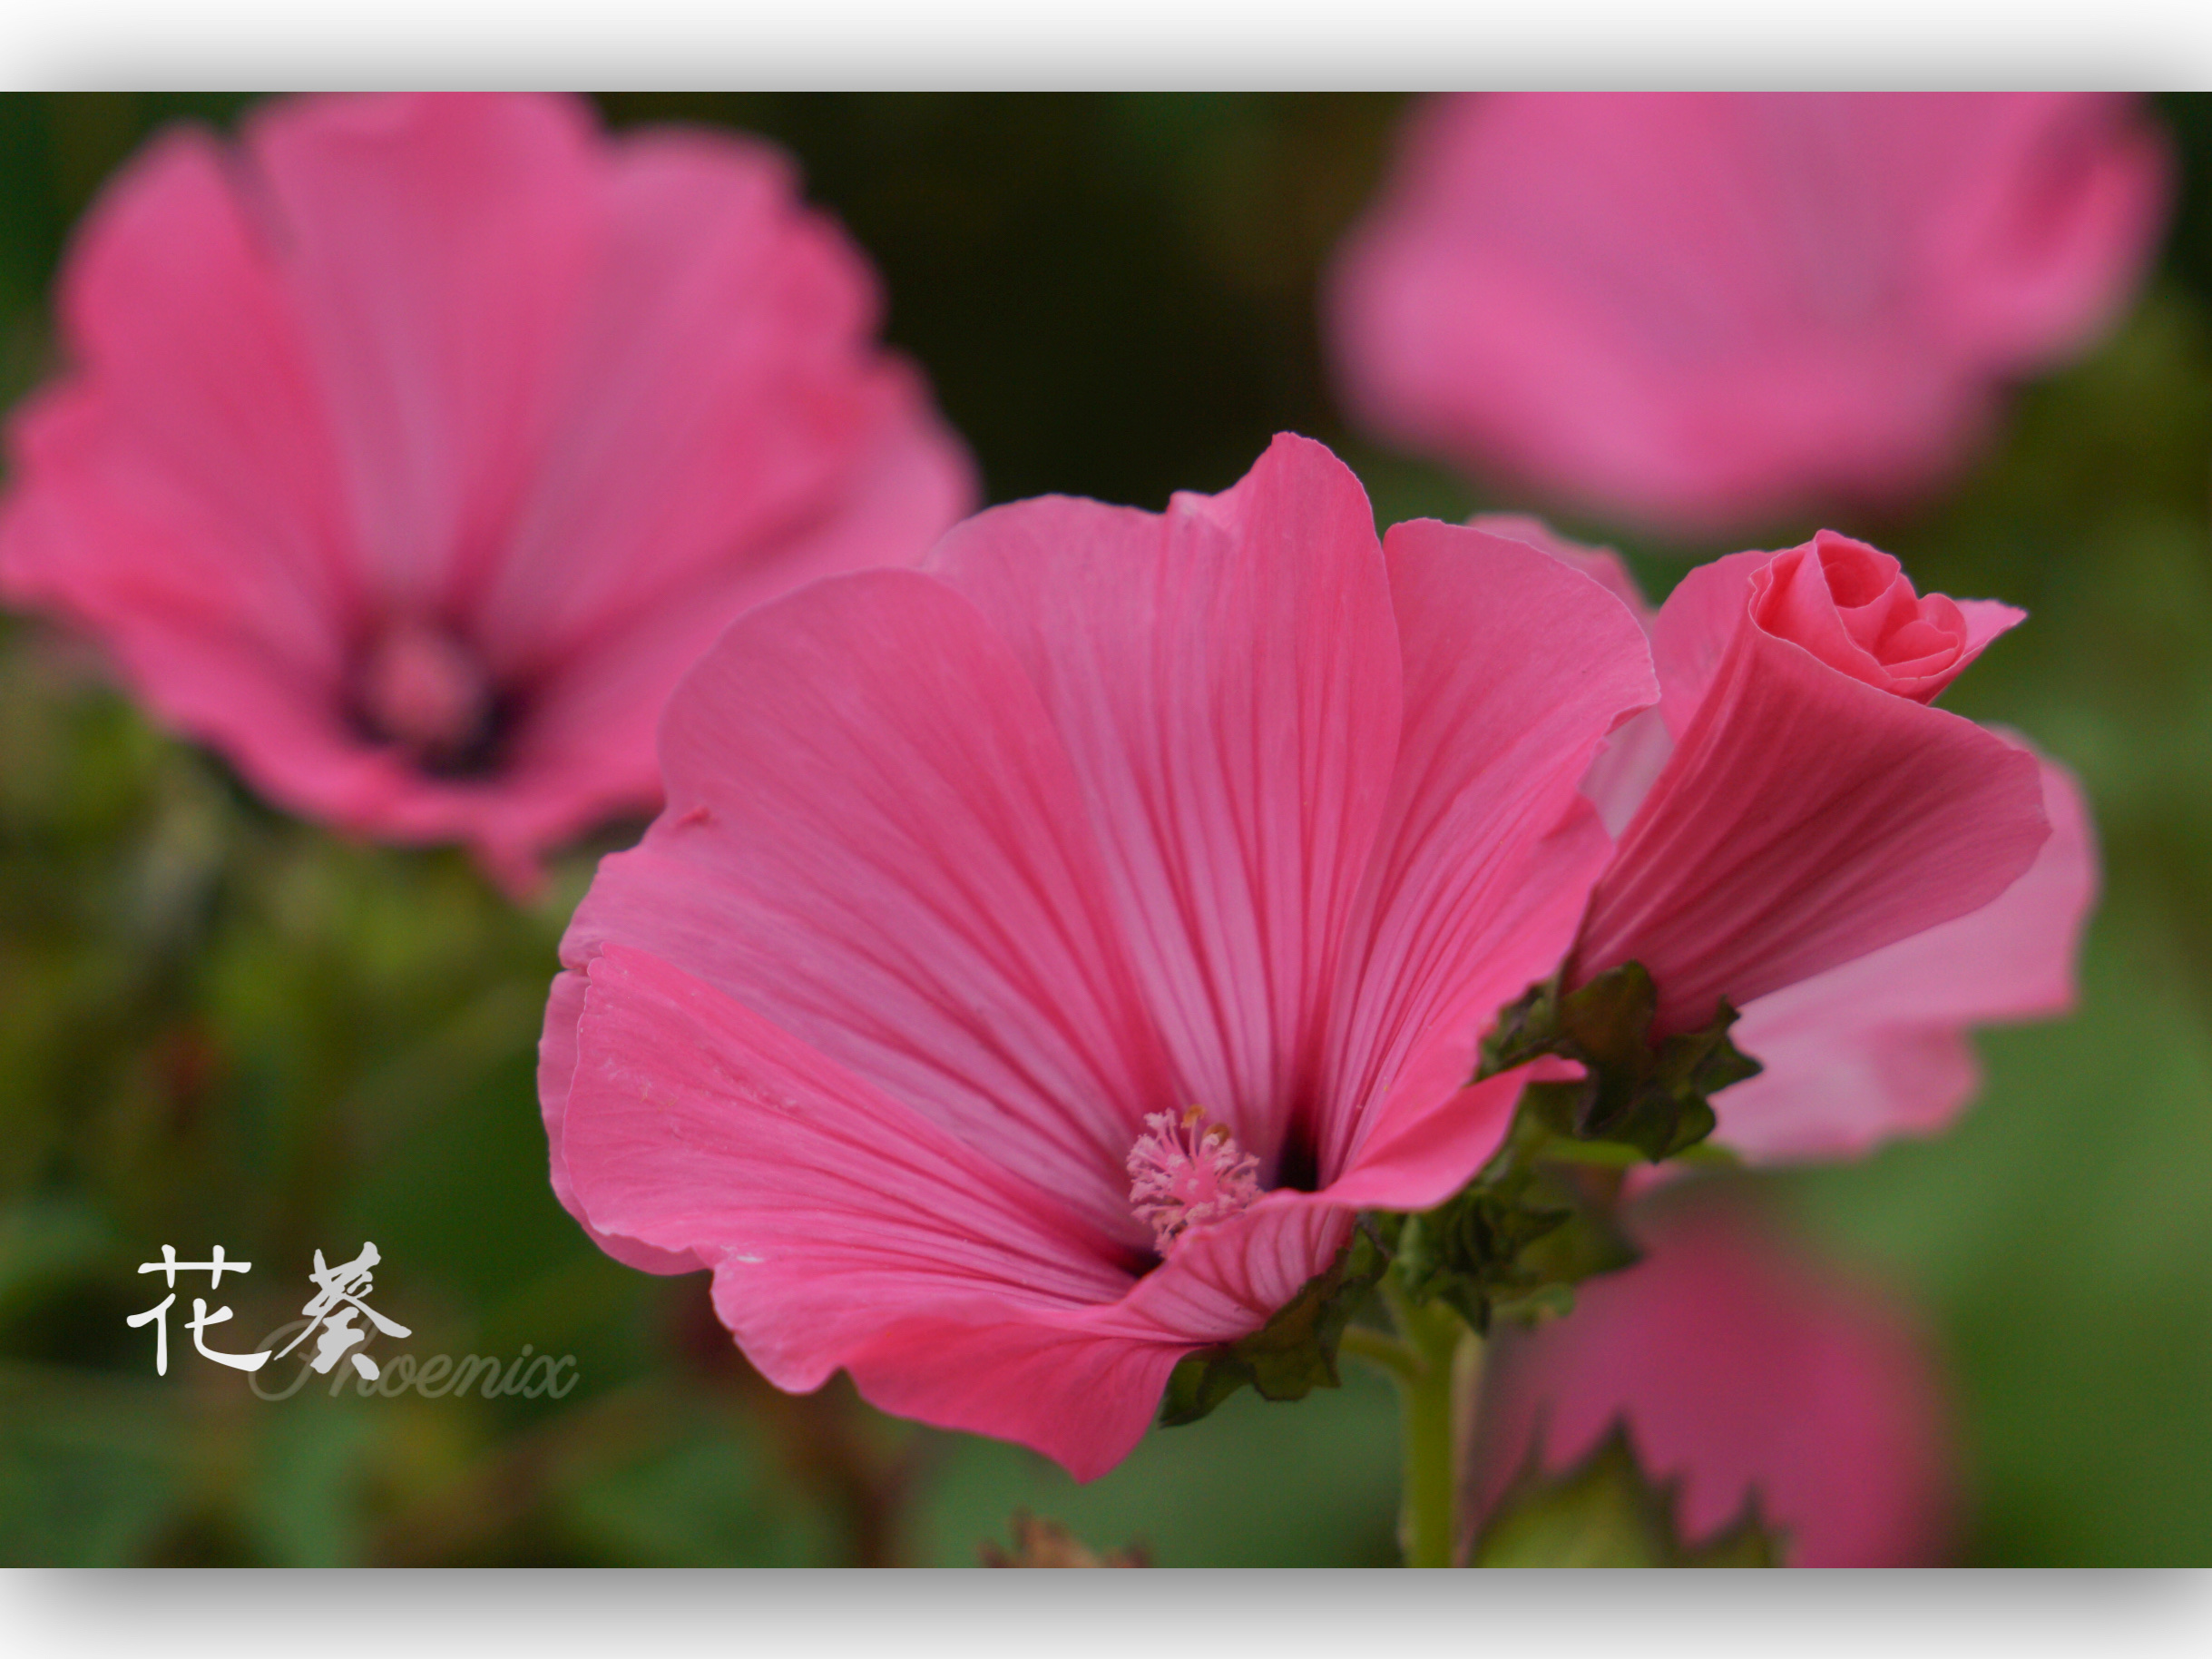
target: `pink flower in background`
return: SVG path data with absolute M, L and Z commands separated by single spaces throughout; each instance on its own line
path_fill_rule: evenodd
M 1504 93 L 1438 97 L 1417 111 L 1382 197 L 1338 255 L 1326 306 L 1340 382 L 1356 417 L 1391 439 L 1577 507 L 1679 535 L 1764 523 L 1810 506 L 1896 505 L 1953 475 L 1987 431 L 2005 382 L 2059 363 L 2091 342 L 2133 294 L 2166 220 L 2173 171 L 2166 142 L 2129 98 L 2093 93 L 1929 94 Z
M 0 522 L 0 594 L 88 629 L 163 718 L 220 749 L 271 800 L 351 831 L 397 841 L 466 840 L 509 883 L 527 885 L 542 849 L 617 810 L 650 810 L 660 799 L 651 734 L 668 690 L 729 621 L 750 604 L 824 574 L 914 559 L 974 501 L 973 469 L 911 367 L 873 343 L 881 302 L 866 263 L 833 223 L 801 206 L 789 162 L 764 143 L 677 129 L 605 138 L 578 99 L 498 94 L 312 97 L 272 103 L 248 118 L 236 150 L 193 128 L 160 137 L 111 184 L 81 229 L 59 284 L 60 328 L 73 368 L 19 411 L 8 434 L 12 481 Z
M 1656 615 L 1612 554 L 1564 542 L 1535 520 L 1493 516 L 1475 525 L 1542 548 L 1603 583 L 1652 627 L 1662 702 L 1614 733 L 1583 786 L 1621 842 L 1619 867 L 1601 882 L 1583 949 L 1592 963 L 1641 956 L 1669 996 L 1671 983 L 1737 998 L 1743 1015 L 1732 1036 L 1766 1069 L 1715 1096 L 1718 1141 L 1759 1162 L 1858 1154 L 1885 1137 L 1943 1128 L 1980 1085 L 1967 1028 L 2056 1015 L 2072 1006 L 2079 939 L 2098 886 L 2093 830 L 2072 774 L 2017 737 L 1917 708 L 2019 613 L 1982 602 L 1919 601 L 1885 555 L 1830 535 L 1783 555 L 1740 555 L 1692 573 Z M 1790 630 L 1835 671 L 1776 678 L 1794 702 L 1768 709 L 1718 702 L 1699 726 L 1701 705 L 1721 682 L 1728 648 L 1789 663 L 1776 627 Z M 1838 678 L 1880 686 L 1898 701 L 1891 725 L 1865 725 L 1886 748 L 1846 758 L 1855 711 L 1882 707 Z M 1659 780 L 1676 747 L 1670 727 L 1718 756 Z M 1737 924 L 1762 915 L 1790 956 L 1763 959 Z M 1977 908 L 1951 909 L 1995 883 L 2028 849 L 2033 861 Z M 1877 907 L 1852 911 L 1841 898 L 1874 883 L 1889 884 Z M 1633 916 L 1636 898 L 1680 900 L 1688 914 Z M 1891 941 L 1856 951 L 1877 915 Z M 1697 932 L 1718 939 L 1715 957 L 1685 949 Z M 1644 928 L 1635 942 L 1604 943 L 1609 929 Z M 1706 902 L 1711 889 L 1733 895 L 1736 910 Z M 2051 829 L 2038 846 L 2032 800 Z M 1919 872 L 1910 889 L 1894 880 L 1902 869 Z M 1694 1025 L 1702 1002 L 1675 1017 Z
M 886 1410 L 1030 1444 L 1086 1478 L 1118 1462 L 1141 1435 L 1180 1356 L 1254 1330 L 1336 1256 L 1361 1208 L 1418 1209 L 1456 1191 L 1501 1140 L 1521 1079 L 1464 1086 L 1483 1027 L 1565 952 L 1608 846 L 1577 785 L 1605 733 L 1655 694 L 1637 622 L 1594 584 L 1519 543 L 1434 522 L 1398 525 L 1381 545 L 1357 481 L 1319 445 L 1282 437 L 1239 485 L 1217 496 L 1177 495 L 1164 516 L 1054 496 L 987 511 L 947 535 L 922 572 L 869 572 L 813 585 L 737 623 L 671 699 L 661 740 L 669 804 L 639 849 L 606 859 L 564 941 L 542 1045 L 541 1085 L 556 1192 L 612 1254 L 657 1271 L 712 1268 L 716 1307 L 756 1366 L 784 1389 L 814 1389 L 841 1366 Z
M 1813 1258 L 1700 1183 L 1645 1205 L 1634 1229 L 1649 1252 L 1638 1265 L 1581 1286 L 1572 1315 L 1532 1330 L 1504 1330 L 1493 1348 L 1473 1462 L 1473 1514 L 1484 1514 L 1532 1458 L 1551 1474 L 1578 1464 L 1622 1420 L 1639 1461 L 1653 1478 L 1679 1480 L 1676 1523 L 1688 1540 L 1701 1541 L 1728 1527 L 1755 1496 L 1765 1521 L 1786 1535 L 1785 1561 L 1800 1567 L 1941 1566 L 1953 1542 L 1957 1500 L 1943 1378 L 1917 1319 L 1894 1294 Z

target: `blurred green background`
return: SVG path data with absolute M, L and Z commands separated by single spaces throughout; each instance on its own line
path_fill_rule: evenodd
M 1103 1547 L 1141 1539 L 1160 1564 L 1384 1564 L 1395 1558 L 1395 1428 L 1388 1386 L 1365 1375 L 1295 1408 L 1241 1398 L 1199 1426 L 1151 1435 L 1125 1466 L 1085 1488 L 1024 1451 L 883 1419 L 836 1382 L 815 1398 L 785 1398 L 751 1374 L 709 1312 L 702 1277 L 654 1280 L 605 1260 L 552 1200 L 532 1076 L 543 997 L 563 920 L 617 830 L 570 856 L 533 909 L 510 909 L 457 854 L 356 847 L 270 812 L 211 757 L 150 728 L 83 648 L 24 618 L 0 618 L 0 1563 L 965 1564 L 1026 1505 Z M 1880 1262 L 1926 1301 L 1955 1383 L 1971 1515 L 1962 1560 L 2025 1564 L 2212 1563 L 2212 97 L 2162 99 L 2186 162 L 2181 214 L 2141 303 L 2091 358 L 2021 394 L 1999 447 L 1947 498 L 1908 518 L 1839 525 L 1900 554 L 1923 589 L 2009 598 L 2034 614 L 1951 693 L 1948 707 L 2021 728 L 2080 771 L 2095 800 L 2108 872 L 2074 1020 L 1987 1036 L 1988 1090 L 1954 1133 L 1854 1165 L 1760 1179 L 1841 1252 Z M 1315 273 L 1379 175 L 1401 103 L 1372 95 L 927 96 L 610 96 L 609 119 L 723 122 L 779 139 L 884 272 L 892 339 L 924 363 L 998 501 L 1055 489 L 1158 508 L 1171 489 L 1225 487 L 1282 427 L 1331 442 L 1368 483 L 1381 521 L 1507 506 L 1346 433 L 1327 393 L 1313 319 Z M 580 1383 L 564 1400 L 332 1397 L 328 1382 L 272 1404 L 195 1355 L 173 1308 L 168 1377 L 126 1317 L 158 1300 L 134 1269 L 165 1244 L 255 1262 L 217 1294 L 253 1336 L 298 1316 L 313 1251 L 346 1260 L 367 1238 L 383 1251 L 373 1304 L 413 1328 L 416 1353 L 573 1353 Z M 230 121 L 247 98 L 159 94 L 0 97 L 0 398 L 10 403 L 52 367 L 46 291 L 68 228 L 113 167 L 166 120 Z M 1629 546 L 1655 595 L 1683 560 Z M 1808 523 L 1775 525 L 1757 545 L 1802 540 Z

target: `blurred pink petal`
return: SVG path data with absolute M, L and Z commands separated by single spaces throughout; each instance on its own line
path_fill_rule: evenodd
M 1674 751 L 1627 826 L 1591 899 L 1569 977 L 1579 981 L 1632 959 L 1649 968 L 1659 990 L 1659 1030 L 1681 1031 L 1705 1024 L 1723 996 L 1741 1008 L 1754 999 L 1985 906 L 2023 874 L 2049 833 L 2034 758 L 1991 732 L 1921 701 L 2020 614 L 2000 606 L 1967 611 L 1937 594 L 1920 600 L 1883 555 L 1825 531 L 1811 544 L 1775 555 L 1739 555 L 1690 574 L 1651 625 Z M 1855 621 L 1874 646 L 1850 635 Z
M 2012 733 L 1992 734 L 2036 761 L 2049 833 L 2025 873 L 1982 908 L 1748 1001 L 1732 1036 L 1765 1070 L 1716 1095 L 1717 1141 L 1759 1163 L 1855 1155 L 1892 1136 L 1941 1129 L 1979 1088 L 1980 1074 L 1967 1036 L 1969 1026 L 2051 1016 L 2072 1007 L 2080 938 L 2099 885 L 2093 825 L 2072 774 Z M 1651 612 L 1615 555 L 1564 541 L 1539 521 L 1494 516 L 1475 523 L 1537 547 L 1599 578 L 1651 627 L 1662 702 L 1620 728 L 1584 779 L 1583 789 L 1612 825 L 1631 820 L 1672 750 L 1666 721 L 1688 730 L 1743 612 L 1749 578 L 1771 555 L 1740 554 L 1690 572 L 1659 614 Z M 1963 602 L 1959 612 L 1983 623 L 1962 639 L 1962 655 L 1980 650 L 1989 622 L 2008 624 L 2020 614 L 1985 602 Z
M 872 274 L 837 228 L 800 205 L 789 164 L 764 144 L 699 132 L 602 136 L 581 100 L 531 94 L 332 95 L 272 102 L 249 118 L 235 151 L 191 128 L 161 136 L 110 185 L 79 231 L 56 297 L 72 371 L 28 402 L 9 430 L 12 481 L 0 520 L 0 594 L 84 626 L 164 719 L 223 751 L 272 800 L 350 831 L 398 841 L 466 840 L 504 879 L 527 885 L 543 849 L 610 813 L 658 801 L 651 732 L 674 680 L 739 610 L 819 574 L 913 559 L 973 501 L 973 471 L 910 368 L 872 344 L 879 304 Z
M 1638 1458 L 1653 1479 L 1679 1481 L 1675 1520 L 1688 1540 L 1701 1541 L 1728 1527 L 1755 1496 L 1764 1519 L 1786 1536 L 1785 1560 L 1796 1566 L 1940 1566 L 1953 1540 L 1955 1479 L 1941 1371 L 1913 1315 L 1894 1295 L 1817 1261 L 1708 1191 L 1684 1188 L 1646 1206 L 1635 1230 L 1649 1252 L 1637 1266 L 1585 1282 L 1571 1316 L 1533 1329 L 1502 1331 L 1492 1353 L 1473 1472 L 1475 1512 L 1486 1512 L 1532 1455 L 1552 1474 L 1574 1466 L 1623 1419 Z
M 2099 884 L 2093 831 L 2077 783 L 2062 765 L 2041 759 L 2043 800 L 2053 830 L 2028 870 L 1990 905 L 1749 1003 L 1733 1034 L 1740 1048 L 1762 1061 L 1763 1073 L 1717 1095 L 1718 1140 L 1758 1163 L 1855 1155 L 1893 1134 L 1927 1134 L 1945 1126 L 1980 1087 L 1980 1072 L 1965 1033 L 1970 1026 L 2048 1017 L 2072 1008 L 2079 941 Z
M 1538 93 L 1440 96 L 1416 111 L 1383 195 L 1339 253 L 1326 306 L 1340 380 L 1358 417 L 1399 442 L 1579 506 L 1685 535 L 1760 523 L 1809 507 L 1894 504 L 1953 475 L 1987 430 L 2005 382 L 2058 363 L 2092 342 L 2132 296 L 2165 222 L 2174 183 L 2168 145 L 2131 99 L 2106 93 Z
M 812 586 L 739 620 L 678 691 L 662 728 L 668 807 L 637 849 L 606 859 L 565 939 L 543 1049 L 542 1091 L 558 1193 L 608 1248 L 643 1266 L 711 1266 L 723 1319 L 772 1379 L 809 1388 L 841 1365 L 885 1409 L 1025 1442 L 1089 1477 L 1127 1453 L 1183 1353 L 1256 1330 L 1342 1247 L 1356 1208 L 1425 1206 L 1462 1185 L 1502 1138 L 1519 1077 L 1464 1087 L 1477 1038 L 1499 1003 L 1558 963 L 1606 848 L 1575 788 L 1607 731 L 1655 695 L 1639 629 L 1618 600 L 1520 544 L 1448 525 L 1400 526 L 1382 546 L 1357 482 L 1319 445 L 1282 437 L 1237 487 L 1213 497 L 1177 495 L 1163 516 L 1054 497 L 991 510 L 946 538 L 925 572 L 864 573 Z M 1162 1124 L 1181 1122 L 1237 1171 L 1155 1249 L 1161 1184 L 1132 1192 L 1131 1165 L 1172 1176 Z

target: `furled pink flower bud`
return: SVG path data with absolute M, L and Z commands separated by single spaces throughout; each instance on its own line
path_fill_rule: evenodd
M 1921 601 L 1874 550 L 1825 532 L 1796 550 L 1733 555 L 1687 575 L 1650 625 L 1671 754 L 1620 835 L 1613 862 L 1597 886 L 1569 971 L 1576 984 L 1629 960 L 1640 961 L 1657 982 L 1660 1033 L 1702 1026 L 1723 997 L 1738 1006 L 1987 905 L 2024 872 L 2050 832 L 2035 759 L 2002 738 L 1923 700 L 2022 613 L 1987 602 Z
M 1896 559 L 1863 543 L 1824 529 L 1809 543 L 1777 555 L 1752 574 L 1751 618 L 1762 630 L 1801 647 L 1838 672 L 1919 702 L 1930 702 L 1999 634 L 2024 619 L 2024 613 L 1996 602 L 1956 602 L 1940 594 L 1920 598 Z
M 2035 760 L 2051 831 L 2027 871 L 1988 904 L 1744 1003 L 1733 1040 L 1762 1064 L 1760 1075 L 1716 1094 L 1717 1141 L 1757 1162 L 1855 1155 L 1894 1134 L 1931 1133 L 1945 1125 L 1976 1092 L 1980 1075 L 1966 1033 L 1975 1026 L 2050 1016 L 2073 1005 L 2079 939 L 2098 884 L 2093 830 L 2078 784 L 2068 771 L 2010 732 L 1995 736 Z M 1584 779 L 1583 789 L 1616 835 L 1635 817 L 1674 750 L 1664 703 L 1619 726 Z M 1657 653 L 1663 697 L 1687 729 L 1716 656 L 1714 625 L 1725 631 L 1726 604 L 1703 604 L 1693 589 L 1669 623 L 1666 645 Z M 1535 519 L 1487 516 L 1477 526 L 1531 544 L 1598 580 L 1649 625 L 1658 619 L 1615 555 L 1565 541 Z M 1896 614 L 1925 607 L 1884 556 L 1836 536 L 1775 558 L 1793 562 L 1793 579 L 1809 578 L 1824 547 L 1872 581 L 1843 588 L 1843 599 L 1878 584 Z M 1953 671 L 1979 650 L 1983 638 L 2018 613 L 1971 601 L 1955 607 L 1964 626 Z M 1846 608 L 1825 580 L 1816 595 L 1832 612 Z M 1879 668 L 1874 652 L 1859 666 Z M 1705 630 L 1684 623 L 1703 616 Z

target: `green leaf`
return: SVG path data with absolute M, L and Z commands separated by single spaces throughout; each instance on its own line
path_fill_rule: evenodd
M 1578 1085 L 1532 1085 L 1523 1094 L 1503 1146 L 1467 1187 L 1444 1204 L 1398 1222 L 1395 1243 L 1397 1278 L 1414 1302 L 1444 1300 L 1483 1332 L 1500 1316 L 1530 1320 L 1571 1310 L 1573 1285 L 1589 1277 L 1631 1264 L 1638 1253 L 1614 1222 L 1615 1201 L 1622 1168 L 1640 1154 L 1606 1143 L 1575 1147 L 1577 1154 L 1606 1148 L 1600 1163 L 1551 1160 L 1551 1149 L 1562 1144 L 1556 1127 Z
M 1551 1055 L 1581 1063 L 1586 1077 L 1553 1095 L 1552 1128 L 1567 1139 L 1625 1144 L 1656 1163 L 1703 1142 L 1716 1124 L 1708 1095 L 1757 1074 L 1760 1065 L 1737 1049 L 1727 1035 L 1737 1014 L 1724 999 L 1706 1027 L 1651 1042 L 1650 1030 L 1657 1004 L 1657 989 L 1643 965 L 1632 961 L 1599 976 L 1572 992 L 1562 992 L 1556 979 L 1539 984 L 1503 1011 L 1481 1049 L 1477 1080 Z
M 1316 1387 L 1340 1387 L 1336 1352 L 1345 1326 L 1389 1263 L 1378 1234 L 1364 1223 L 1326 1270 L 1314 1277 L 1259 1330 L 1235 1342 L 1201 1350 L 1184 1358 L 1171 1373 L 1158 1420 L 1162 1428 L 1199 1421 L 1242 1387 L 1249 1386 L 1267 1400 L 1300 1399 Z
M 1702 1542 L 1686 1543 L 1677 1532 L 1675 1482 L 1653 1482 L 1639 1465 L 1623 1426 L 1619 1424 L 1582 1461 L 1561 1475 L 1546 1476 L 1532 1458 L 1498 1503 L 1473 1545 L 1471 1565 L 1486 1567 L 1669 1567 L 1773 1566 L 1780 1562 L 1783 1541 L 1761 1520 L 1755 1497 L 1725 1530 Z
M 1614 1219 L 1620 1180 L 1630 1166 L 1697 1153 L 1717 1122 L 1707 1095 L 1758 1072 L 1758 1064 L 1737 1050 L 1727 1035 L 1737 1016 L 1724 1001 L 1707 1027 L 1651 1042 L 1657 989 L 1643 966 L 1630 962 L 1566 993 L 1556 979 L 1539 984 L 1502 1011 L 1481 1049 L 1477 1080 L 1549 1056 L 1572 1059 L 1585 1070 L 1580 1081 L 1536 1083 L 1524 1087 L 1504 1144 L 1465 1189 L 1440 1207 L 1405 1220 L 1393 1237 L 1399 1281 L 1414 1301 L 1445 1301 L 1483 1332 L 1499 1317 L 1532 1320 L 1570 1311 L 1576 1283 L 1630 1264 L 1638 1255 Z M 1717 1149 L 1700 1160 L 1726 1159 Z

